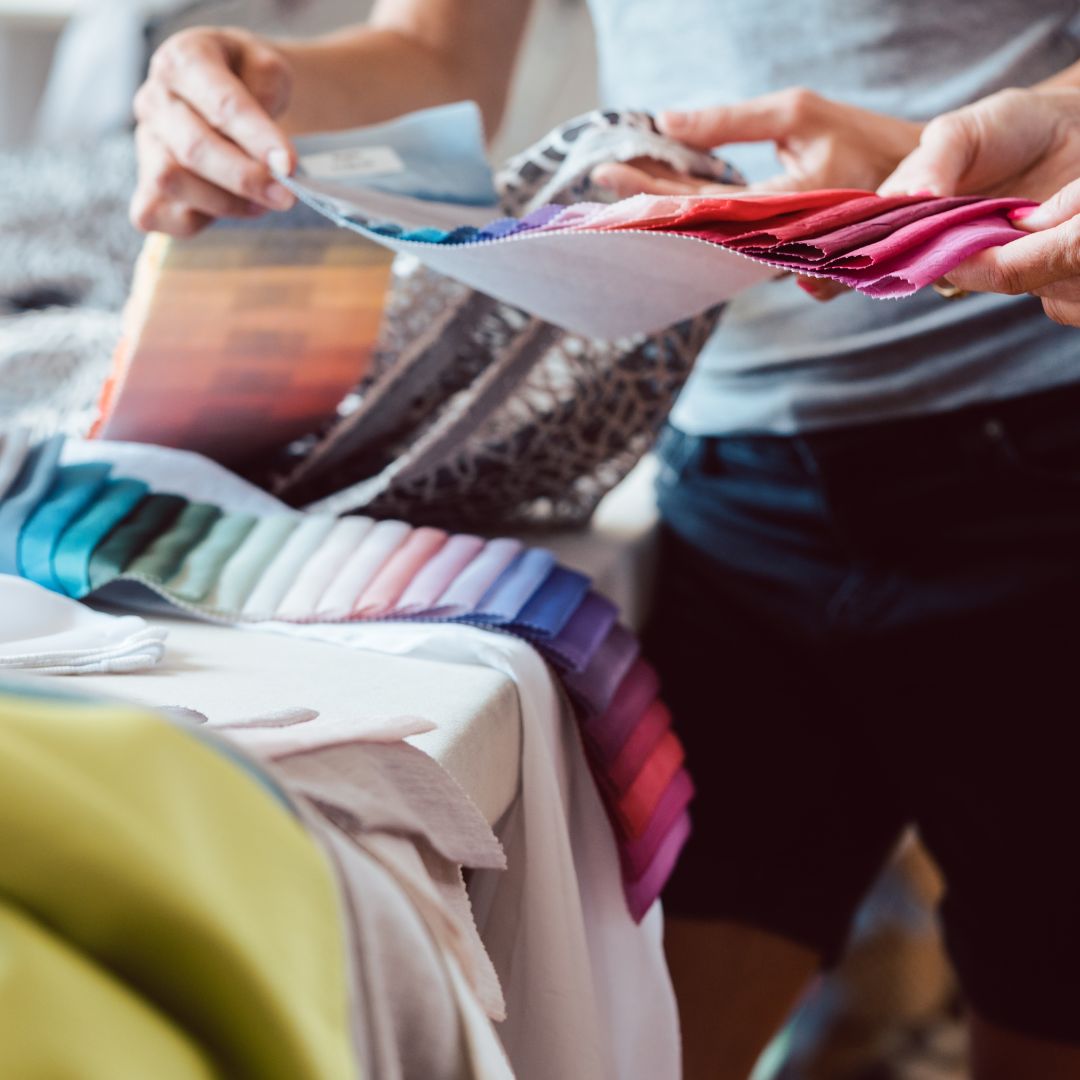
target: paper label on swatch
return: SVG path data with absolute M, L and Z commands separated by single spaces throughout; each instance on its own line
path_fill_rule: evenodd
M 301 159 L 302 167 L 310 177 L 321 179 L 342 179 L 397 174 L 405 172 L 405 165 L 398 153 L 390 146 L 344 148 L 304 155 Z

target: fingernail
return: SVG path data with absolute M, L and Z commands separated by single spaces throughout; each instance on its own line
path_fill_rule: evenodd
M 675 111 L 664 111 L 659 114 L 658 123 L 663 130 L 669 133 L 675 133 L 686 128 L 688 123 L 688 117 L 686 113 Z
M 275 149 L 268 154 L 267 163 L 272 172 L 281 176 L 287 176 L 291 174 L 292 170 L 292 165 L 289 153 L 281 149 Z
M 910 193 L 913 197 L 935 197 L 939 193 L 929 188 L 924 188 Z
M 279 184 L 272 183 L 267 185 L 264 190 L 266 198 L 270 205 L 275 208 L 281 210 L 286 210 L 291 208 L 294 204 L 295 198 L 291 192 Z
M 1015 221 L 1019 221 L 1027 219 L 1034 215 L 1041 207 L 1039 206 L 1029 206 L 1027 207 L 1021 207 L 1010 210 L 1007 215 L 1010 220 Z
M 796 277 L 796 283 L 799 288 L 817 300 L 823 293 L 823 287 L 819 282 L 814 279 L 800 278 Z

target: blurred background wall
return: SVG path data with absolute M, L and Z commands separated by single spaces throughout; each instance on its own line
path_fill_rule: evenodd
M 42 0 L 0 0 L 0 149 L 40 142 L 61 142 L 96 137 L 130 122 L 129 101 L 154 47 L 175 30 L 199 24 L 237 25 L 273 35 L 298 36 L 322 33 L 365 18 L 373 0 Z M 560 121 L 591 107 L 596 99 L 592 28 L 582 0 L 538 0 L 507 119 L 492 151 L 497 159 L 526 145 Z

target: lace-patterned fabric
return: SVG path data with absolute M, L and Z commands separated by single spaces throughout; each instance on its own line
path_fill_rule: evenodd
M 584 523 L 604 494 L 622 479 L 648 449 L 719 316 L 719 307 L 661 333 L 605 343 L 565 332 L 426 269 L 412 257 L 399 257 L 373 374 L 343 404 L 342 415 L 274 486 L 281 496 L 326 512 L 340 513 L 362 509 L 373 515 L 458 527 L 561 526 Z M 506 213 L 519 215 L 547 202 L 607 201 L 588 179 L 593 167 L 605 161 L 650 157 L 718 183 L 740 182 L 724 162 L 665 140 L 645 113 L 594 112 L 569 122 L 509 163 L 496 178 Z

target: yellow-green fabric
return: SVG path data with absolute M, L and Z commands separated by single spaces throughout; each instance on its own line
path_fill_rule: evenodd
M 299 822 L 252 777 L 204 741 L 151 713 L 123 706 L 6 694 L 0 689 L 0 893 L 6 916 L 0 925 L 0 1077 L 83 1080 L 140 1076 L 244 1080 L 353 1080 L 358 1071 L 349 1028 L 345 928 L 332 869 Z M 110 1072 L 114 1040 L 136 1039 L 130 1051 L 173 1055 L 149 1073 Z M 82 1001 L 77 1024 L 70 1026 L 61 1004 L 95 981 L 116 989 Z M 52 1031 L 52 1037 L 30 1046 L 5 1032 L 17 1003 L 25 1032 Z M 53 957 L 38 968 L 26 999 L 20 1002 L 23 980 L 12 975 L 35 953 Z M 79 1063 L 78 1071 L 67 1070 L 54 1054 Z
M 0 902 L 0 1066 L 6 1076 L 29 1080 L 216 1080 L 223 1075 L 184 1032 L 133 990 L 72 945 L 18 909 Z

